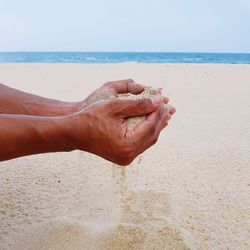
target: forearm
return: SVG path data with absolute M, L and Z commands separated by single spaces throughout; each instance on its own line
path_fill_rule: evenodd
M 0 83 L 0 114 L 22 114 L 26 115 L 49 116 L 58 116 L 67 115 L 73 113 L 77 111 L 81 108 L 82 102 L 64 102 L 35 95 L 23 92 L 6 86 Z
M 0 115 L 0 161 L 6 160 L 22 156 L 49 152 L 70 151 L 74 149 L 69 146 L 66 130 L 68 129 L 63 117 L 40 117 L 36 116 L 16 115 Z

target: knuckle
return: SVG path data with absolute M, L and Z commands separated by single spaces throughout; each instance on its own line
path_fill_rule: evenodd
M 102 85 L 105 87 L 109 87 L 112 86 L 113 83 L 110 81 L 106 82 Z

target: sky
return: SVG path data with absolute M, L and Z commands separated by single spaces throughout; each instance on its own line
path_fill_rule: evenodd
M 125 51 L 131 51 L 142 52 L 146 51 L 157 52 L 243 52 L 250 53 L 250 0 L 122 0 L 51 0 L 0 0 L 0 51 Z

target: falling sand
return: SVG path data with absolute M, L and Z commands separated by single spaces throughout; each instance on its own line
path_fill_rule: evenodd
M 189 249 L 189 248 L 180 236 L 179 232 L 164 223 L 164 218 L 169 212 L 170 208 L 164 193 L 145 192 L 137 193 L 129 191 L 126 180 L 126 167 L 120 167 L 114 164 L 112 167 L 112 175 L 114 180 L 118 185 L 118 190 L 117 194 L 120 201 L 120 220 L 121 222 L 115 230 L 115 232 L 109 240 L 109 244 L 105 249 L 181 249 Z M 162 89 L 155 89 L 152 87 L 144 86 L 144 91 L 138 95 L 130 94 L 120 94 L 118 98 L 130 100 L 136 100 L 145 98 L 149 98 L 157 94 Z M 127 126 L 128 130 L 131 130 L 144 120 L 146 116 L 140 116 L 136 117 L 127 118 Z M 141 155 L 138 158 L 139 165 L 141 161 Z

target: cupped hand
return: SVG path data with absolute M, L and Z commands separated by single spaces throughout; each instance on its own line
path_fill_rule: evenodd
M 83 110 L 68 117 L 68 122 L 67 137 L 72 148 L 89 152 L 100 156 L 119 165 L 127 165 L 133 161 L 136 157 L 156 142 L 162 129 L 165 128 L 175 111 L 175 109 L 169 105 L 166 105 L 166 98 L 160 95 L 156 95 L 155 97 L 135 100 L 128 100 L 106 97 L 110 100 L 104 100 L 93 103 L 85 108 Z M 103 88 L 108 90 L 115 95 L 118 93 L 130 91 L 138 93 L 144 90 L 140 87 L 136 91 L 132 83 L 117 85 L 108 84 Z M 143 121 L 131 130 L 127 130 L 126 118 L 140 115 L 147 115 L 145 121 Z M 86 99 L 93 101 L 94 93 Z
M 144 86 L 136 83 L 131 79 L 124 79 L 126 80 L 111 81 L 107 82 L 104 84 L 99 88 L 92 93 L 80 103 L 81 110 L 82 109 L 86 107 L 90 104 L 97 101 L 109 99 L 113 98 L 118 97 L 119 94 L 130 93 L 135 95 L 139 94 L 144 91 Z

